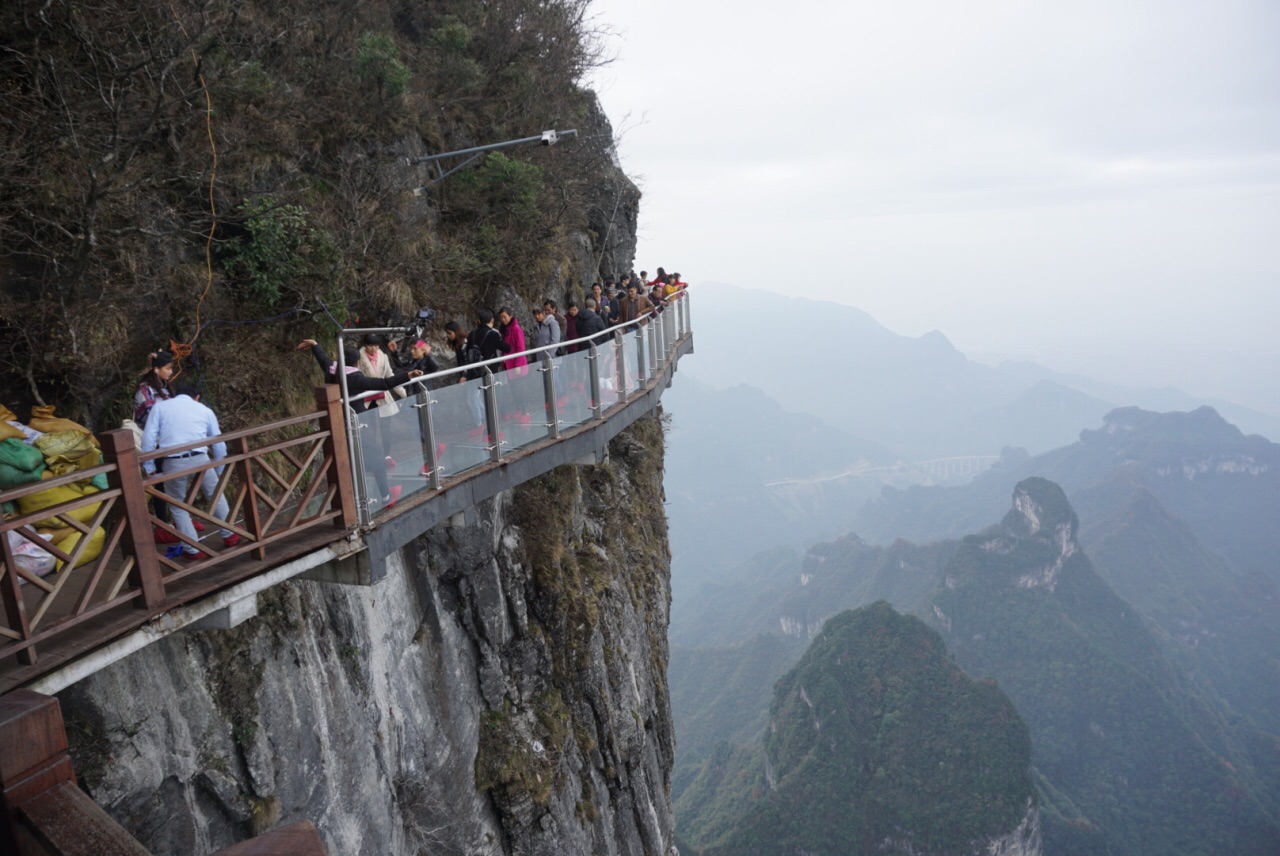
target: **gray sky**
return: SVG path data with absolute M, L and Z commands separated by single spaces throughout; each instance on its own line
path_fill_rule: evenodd
M 979 358 L 1018 356 L 1116 381 L 1171 384 L 1280 411 L 1280 48 L 1280 2 L 1201 1 L 919 2 L 912 0 L 719 4 L 696 0 L 595 0 L 597 20 L 618 32 L 609 42 L 619 58 L 592 81 L 622 137 L 621 161 L 644 189 L 638 265 L 680 270 L 693 283 L 721 282 L 846 303 L 866 310 L 891 329 L 911 336 L 939 328 L 961 349 Z

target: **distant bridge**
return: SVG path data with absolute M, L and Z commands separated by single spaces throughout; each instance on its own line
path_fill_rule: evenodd
M 788 479 L 766 482 L 765 487 L 780 488 L 828 482 L 849 478 L 860 478 L 873 475 L 895 475 L 912 481 L 925 482 L 945 481 L 958 478 L 975 476 L 990 468 L 1000 457 L 993 455 L 971 455 L 910 462 L 901 461 L 888 466 L 873 466 L 863 463 L 839 472 L 804 478 Z

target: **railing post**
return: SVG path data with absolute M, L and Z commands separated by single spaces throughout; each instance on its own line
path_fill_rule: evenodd
M 245 502 L 243 507 L 244 519 L 244 526 L 255 542 L 260 542 L 263 535 L 260 511 L 256 499 L 256 492 L 253 480 L 252 462 L 248 455 L 250 451 L 248 437 L 240 437 L 232 442 L 232 454 L 246 456 L 235 465 L 245 494 Z M 252 551 L 259 561 L 264 561 L 266 557 L 266 548 L 259 545 Z
M 648 326 L 649 375 L 649 377 L 656 375 L 658 367 L 657 344 L 657 322 L 656 320 Z
M 672 314 L 670 309 L 658 316 L 658 329 L 654 332 L 658 334 L 658 346 L 655 350 L 658 354 L 658 358 L 657 365 L 654 366 L 654 370 L 660 369 L 667 360 L 667 316 Z
M 540 366 L 543 373 L 543 386 L 546 405 L 546 411 L 549 435 L 551 439 L 559 439 L 560 433 L 559 429 L 558 408 L 554 376 L 555 366 L 549 351 L 542 351 L 539 355 Z
M 637 333 L 635 337 L 638 386 L 642 386 L 649 378 L 645 353 L 645 326 L 637 327 Z M 652 323 L 651 319 L 648 323 Z
M 108 485 L 121 491 L 121 504 L 128 523 L 128 536 L 121 539 L 122 552 L 135 561 L 129 576 L 129 583 L 139 591 L 140 599 L 134 601 L 135 608 L 150 610 L 159 607 L 165 599 L 164 583 L 147 506 L 148 501 L 141 474 L 141 468 L 132 430 L 116 429 L 98 435 L 105 462 L 116 467 L 108 475 Z
M 355 502 L 358 525 L 367 525 L 371 523 L 372 515 L 365 477 L 366 465 L 364 458 L 364 439 L 362 433 L 365 427 L 361 421 L 358 413 L 351 407 L 347 407 L 346 412 L 349 454 L 353 463 L 352 480 L 352 494 Z
M 501 440 L 498 419 L 498 406 L 496 389 L 499 384 L 494 373 L 486 366 L 486 371 L 483 390 L 486 423 L 489 437 L 491 462 L 501 462 Z
M 627 397 L 626 370 L 624 348 L 625 350 L 625 339 L 622 331 L 616 329 L 611 345 L 615 353 L 616 375 L 615 380 L 618 386 L 619 401 L 625 401 Z
M 677 317 L 679 300 L 677 303 L 677 312 L 668 313 L 664 313 L 664 349 L 669 359 L 675 357 L 672 352 L 674 343 L 678 337 L 675 332 L 676 321 Z
M 22 593 L 20 580 L 16 570 L 17 565 L 13 552 L 10 547 L 7 533 L 1 533 L 0 538 L 0 555 L 4 560 L 5 572 L 0 582 L 0 597 L 9 627 L 19 634 L 18 639 L 25 640 L 30 637 L 30 628 Z M 17 652 L 16 657 L 21 665 L 35 665 L 38 660 L 38 655 L 33 644 Z
M 414 406 L 418 411 L 425 463 L 428 470 L 428 481 L 431 489 L 437 490 L 441 487 L 440 466 L 437 451 L 437 442 L 434 427 L 434 422 L 431 405 L 435 403 L 432 399 L 425 383 L 421 383 L 417 396 L 417 402 Z
M 327 475 L 330 485 L 337 489 L 330 508 L 341 513 L 335 520 L 335 527 L 345 529 L 353 528 L 358 525 L 357 494 L 354 485 L 354 475 L 349 466 L 349 439 L 345 415 L 347 410 L 343 405 L 339 389 L 333 383 L 315 388 L 315 398 L 318 409 L 322 411 L 321 427 L 330 433 L 324 444 L 324 453 L 331 463 Z
M 593 340 L 589 344 L 589 368 L 590 388 L 593 414 L 596 419 L 603 419 L 603 409 L 601 395 L 601 381 L 599 363 L 599 354 L 597 346 Z

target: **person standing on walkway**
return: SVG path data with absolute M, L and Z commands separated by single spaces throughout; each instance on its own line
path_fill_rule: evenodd
M 638 294 L 638 286 L 632 281 L 627 287 L 626 297 L 621 301 L 619 315 L 621 323 L 626 323 L 637 319 L 653 310 L 653 305 L 647 296 Z
M 324 374 L 326 383 L 340 383 L 339 372 L 345 372 L 348 396 L 356 396 L 369 391 L 389 391 L 411 379 L 422 376 L 422 372 L 417 370 L 395 372 L 390 378 L 371 378 L 360 372 L 358 367 L 359 355 L 354 347 L 344 347 L 342 355 L 343 366 L 329 359 L 322 346 L 313 339 L 305 339 L 296 346 L 298 350 L 310 350 Z M 381 494 L 383 507 L 389 508 L 395 505 L 403 490 L 402 485 L 389 485 L 386 462 L 378 457 L 364 431 L 359 431 L 358 436 L 365 468 L 374 478 L 377 488 Z M 347 403 L 357 415 L 371 408 L 370 399 L 354 398 Z M 376 498 L 370 498 L 371 503 L 376 502 Z
M 559 336 L 557 341 L 564 342 L 569 340 L 568 331 L 568 324 L 566 316 L 559 312 L 557 304 L 554 300 L 548 299 L 543 302 L 544 312 L 555 320 L 559 328 Z M 555 355 L 560 355 L 566 352 L 562 347 Z
M 151 409 L 143 435 L 142 452 L 182 446 L 221 434 L 216 416 L 211 409 L 201 403 L 199 390 L 190 382 L 181 382 L 172 398 L 156 402 Z M 174 525 L 187 540 L 182 546 L 184 558 L 188 560 L 205 559 L 207 555 L 192 545 L 199 539 L 190 515 L 184 506 L 191 475 L 179 475 L 163 483 L 164 492 L 172 501 L 170 509 Z M 184 471 L 227 457 L 225 443 L 217 442 L 206 447 L 183 451 L 161 458 L 165 474 Z M 201 490 L 206 499 L 215 499 L 213 515 L 225 522 L 230 514 L 226 498 L 217 493 L 218 479 L 216 468 L 210 467 L 198 474 Z M 226 528 L 221 528 L 224 548 L 234 548 L 241 538 Z M 147 461 L 148 472 L 154 472 L 154 462 Z
M 140 439 L 141 433 L 145 428 L 149 414 L 156 403 L 172 397 L 170 386 L 176 367 L 172 353 L 162 350 L 151 354 L 149 360 L 150 368 L 142 377 L 135 391 L 133 418 L 135 437 Z M 153 496 L 150 500 L 152 512 L 158 521 L 171 523 L 168 503 Z M 157 543 L 178 543 L 178 539 L 168 531 L 157 526 L 152 529 Z
M 378 419 L 370 423 L 379 435 L 387 467 L 393 469 L 398 465 L 392 454 L 392 434 L 389 424 L 381 421 L 397 416 L 399 409 L 395 399 L 404 396 L 404 390 L 396 389 L 370 399 L 376 407 Z M 394 373 L 389 356 L 381 350 L 382 338 L 376 333 L 367 333 L 363 339 L 363 347 L 360 353 L 358 368 L 366 377 L 381 379 L 390 378 Z
M 535 347 L 541 347 L 558 344 L 561 340 L 561 329 L 555 318 L 549 314 L 545 306 L 534 308 L 534 316 L 536 323 L 536 332 Z M 557 356 L 556 352 L 552 351 L 551 356 Z

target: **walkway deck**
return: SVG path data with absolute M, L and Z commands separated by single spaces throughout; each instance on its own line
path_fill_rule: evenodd
M 564 464 L 601 461 L 612 438 L 644 414 L 654 411 L 674 374 L 679 357 L 693 351 L 686 311 L 657 349 L 642 383 L 626 382 L 623 338 L 619 332 L 613 368 L 623 374 L 617 401 L 588 420 L 449 477 L 437 478 L 438 488 L 417 472 L 413 448 L 404 449 L 404 462 L 391 476 L 406 486 L 406 499 L 361 525 L 355 512 L 359 484 L 347 466 L 346 427 L 334 387 L 318 389 L 320 412 L 228 436 L 230 454 L 218 490 L 232 503 L 232 527 L 244 540 L 234 549 L 220 547 L 213 518 L 189 497 L 192 516 L 206 520 L 209 534 L 201 544 L 210 558 L 192 564 L 167 558 L 152 540 L 153 517 L 146 511 L 146 497 L 159 494 L 164 475 L 138 479 L 139 457 L 124 432 L 107 432 L 102 439 L 110 490 L 4 523 L 0 536 L 5 572 L 0 578 L 6 624 L 0 625 L 0 696 L 22 686 L 52 692 L 93 670 L 176 630 L 238 592 L 251 599 L 262 585 L 305 572 L 328 559 L 360 552 L 360 574 L 348 574 L 348 582 L 376 583 L 385 574 L 386 558 L 423 533 L 503 491 Z M 7 532 L 53 514 L 86 533 L 100 525 L 106 530 L 107 546 L 101 558 L 42 579 L 16 571 Z M 79 552 L 70 549 L 62 558 L 79 559 Z M 33 491 L 8 491 L 3 498 Z

